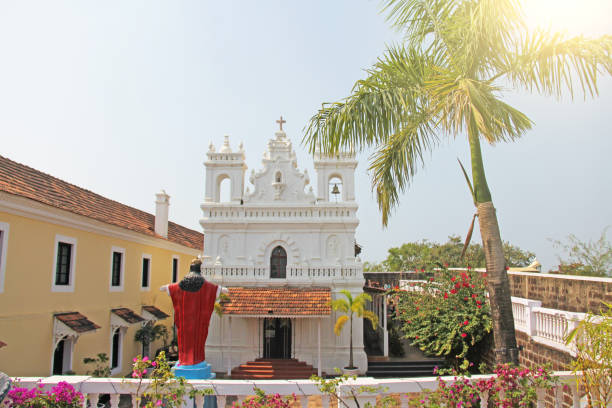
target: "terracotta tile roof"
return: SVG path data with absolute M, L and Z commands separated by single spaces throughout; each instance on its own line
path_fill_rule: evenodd
M 0 191 L 30 199 L 63 210 L 84 216 L 109 224 L 147 235 L 162 238 L 154 233 L 154 215 L 117 202 L 34 169 L 1 156 L 0 157 Z M 187 247 L 199 250 L 203 250 L 203 234 L 169 221 L 168 230 L 168 240 Z
M 145 311 L 149 313 L 158 319 L 164 319 L 169 317 L 169 315 L 154 306 L 150 305 L 145 305 L 141 308 Z
M 95 330 L 101 327 L 94 323 L 89 320 L 83 315 L 77 312 L 69 312 L 67 313 L 63 313 L 55 314 L 54 316 L 73 330 L 78 333 L 83 333 L 89 331 Z
M 114 314 L 118 316 L 122 319 L 128 323 L 132 324 L 141 322 L 145 320 L 144 318 L 137 314 L 135 312 L 128 308 L 118 308 L 110 310 L 114 313 Z
M 259 287 L 229 287 L 229 299 L 221 302 L 224 309 L 223 313 L 234 315 L 269 316 L 319 316 L 331 314 L 331 293 L 329 288 L 308 288 L 286 287 L 279 288 Z

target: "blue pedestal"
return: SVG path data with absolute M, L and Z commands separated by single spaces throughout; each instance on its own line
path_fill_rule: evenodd
M 177 364 L 171 369 L 176 377 L 183 377 L 186 379 L 215 379 L 216 374 L 211 372 L 211 368 L 210 364 L 205 361 L 199 363 L 194 365 L 183 365 Z

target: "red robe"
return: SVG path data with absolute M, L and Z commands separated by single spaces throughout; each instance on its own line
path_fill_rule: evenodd
M 192 292 L 184 291 L 180 288 L 178 283 L 169 285 L 168 289 L 173 303 L 174 311 L 174 318 L 177 331 L 179 355 L 179 363 L 182 365 L 193 365 L 201 362 L 205 360 L 205 345 L 208 333 L 209 323 L 214 307 L 218 286 L 207 281 L 206 280 L 198 292 Z

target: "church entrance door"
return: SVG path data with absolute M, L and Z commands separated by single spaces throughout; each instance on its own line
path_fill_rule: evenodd
M 264 353 L 263 357 L 266 358 L 291 359 L 291 332 L 291 320 L 287 318 L 265 318 L 263 323 L 264 345 Z

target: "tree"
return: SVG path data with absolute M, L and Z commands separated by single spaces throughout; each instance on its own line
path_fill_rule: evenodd
M 608 241 L 606 236 L 608 228 L 607 226 L 602 232 L 600 238 L 595 241 L 591 240 L 587 242 L 579 240 L 574 234 L 568 235 L 566 242 L 556 240 L 552 240 L 554 246 L 563 250 L 568 256 L 564 259 L 559 256 L 559 273 L 603 277 L 608 276 L 612 276 L 612 244 Z
M 386 259 L 378 264 L 364 263 L 364 270 L 368 272 L 385 271 L 406 271 L 428 269 L 435 267 L 485 267 L 485 255 L 482 246 L 478 244 L 473 244 L 469 246 L 463 258 L 461 256 L 463 247 L 463 243 L 460 237 L 451 235 L 446 243 L 441 244 L 425 240 L 406 243 L 398 247 L 390 248 Z M 504 253 L 508 267 L 525 267 L 535 260 L 535 254 L 524 250 L 507 242 L 503 242 Z
M 168 334 L 167 327 L 161 324 L 156 324 L 152 321 L 147 321 L 141 328 L 136 331 L 134 338 L 134 340 L 142 344 L 142 355 L 145 356 L 148 352 L 148 348 L 150 344 L 159 339 L 162 338 L 164 339 L 164 347 L 167 340 Z
M 338 310 L 346 314 L 338 317 L 334 327 L 334 333 L 339 336 L 346 322 L 349 321 L 350 339 L 350 345 L 349 364 L 347 368 L 354 369 L 353 352 L 353 315 L 355 315 L 359 318 L 367 318 L 372 324 L 374 331 L 378 322 L 378 318 L 377 315 L 370 311 L 365 309 L 365 302 L 372 300 L 369 294 L 362 293 L 354 297 L 351 294 L 348 290 L 341 290 L 340 292 L 346 297 L 344 298 L 335 299 L 331 303 L 332 309 L 336 311 Z
M 389 49 L 367 73 L 367 77 L 355 84 L 350 95 L 339 102 L 324 105 L 309 121 L 303 141 L 311 152 L 333 156 L 342 151 L 359 151 L 373 147 L 370 166 L 372 185 L 382 216 L 383 225 L 387 224 L 391 212 L 424 161 L 424 155 L 434 149 L 443 138 L 465 136 L 469 145 L 471 160 L 471 178 L 465 173 L 475 203 L 486 261 L 497 363 L 518 362 L 518 358 L 506 265 L 497 217 L 486 178 L 480 144 L 513 141 L 525 134 L 534 124 L 525 114 L 502 101 L 503 89 L 508 86 L 559 97 L 568 92 L 572 97 L 577 82 L 585 96 L 597 94 L 597 79 L 603 73 L 612 74 L 612 36 L 590 39 L 540 31 L 526 32 L 519 0 L 385 0 L 383 9 L 394 26 L 405 33 L 405 43 Z

